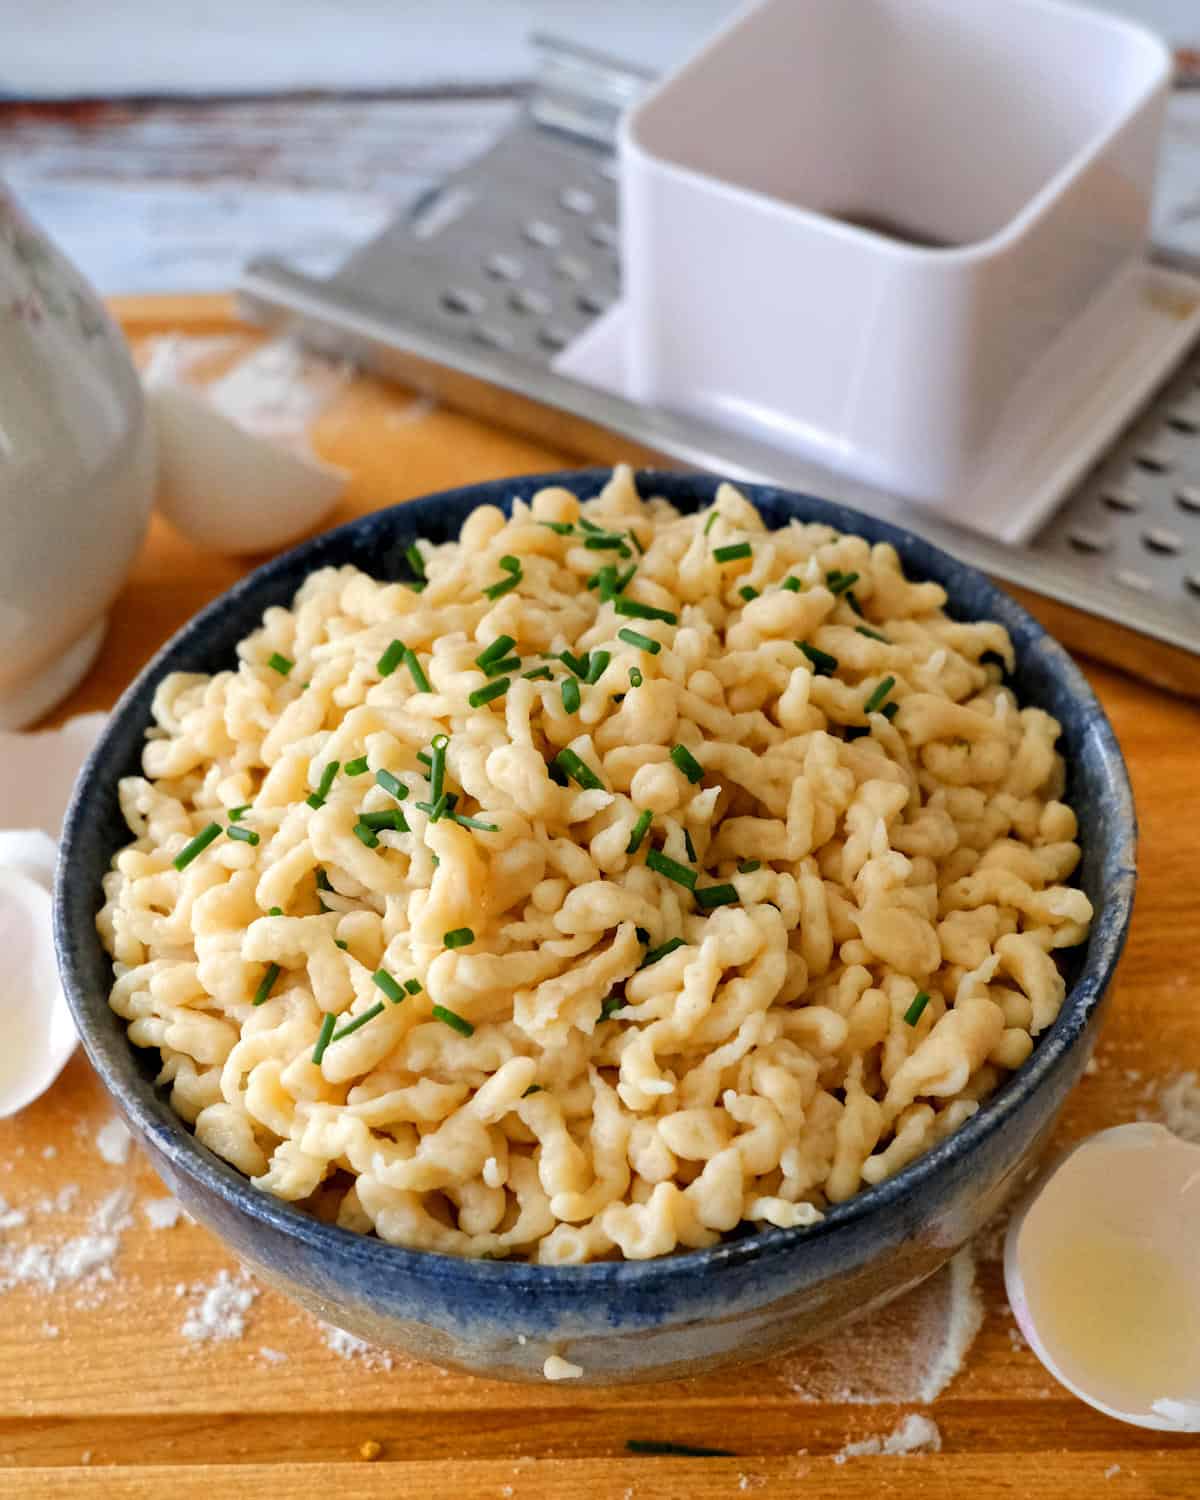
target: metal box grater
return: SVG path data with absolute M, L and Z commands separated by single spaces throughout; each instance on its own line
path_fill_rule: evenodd
M 525 431 L 581 457 L 696 467 L 823 495 L 865 510 L 897 511 L 897 501 L 832 471 L 728 431 L 602 392 L 554 372 L 552 358 L 612 304 L 620 283 L 614 138 L 618 115 L 644 90 L 649 77 L 624 63 L 541 37 L 539 76 L 515 123 L 485 154 L 421 198 L 327 281 L 305 277 L 272 260 L 249 266 L 238 287 L 247 314 L 492 421 Z M 1065 643 L 1185 694 L 1200 696 L 1200 340 L 1152 400 L 1027 546 L 1012 547 L 980 537 L 930 512 L 907 510 L 912 528 L 1023 594 Z M 1173 267 L 1200 275 L 1200 265 L 1161 254 Z

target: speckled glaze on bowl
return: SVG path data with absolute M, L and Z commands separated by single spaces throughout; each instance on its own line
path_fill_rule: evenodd
M 1134 890 L 1136 825 L 1130 787 L 1113 731 L 1076 665 L 1025 611 L 981 575 L 910 533 L 842 507 L 766 486 L 742 486 L 772 527 L 797 516 L 895 545 L 910 576 L 944 584 L 955 617 L 999 619 L 1014 638 L 1018 664 L 1013 684 L 1023 703 L 1040 706 L 1060 719 L 1083 852 L 1079 880 L 1097 909 L 1087 952 L 1075 958 L 1063 1009 L 1028 1061 L 962 1128 L 886 1182 L 840 1204 L 809 1230 L 756 1232 L 703 1250 L 650 1261 L 559 1267 L 467 1260 L 401 1248 L 323 1224 L 256 1188 L 196 1141 L 153 1084 L 152 1058 L 129 1045 L 124 1024 L 108 1007 L 112 965 L 94 930 L 102 877 L 127 833 L 118 808 L 117 781 L 137 771 L 154 688 L 172 670 L 211 672 L 233 664 L 235 643 L 256 627 L 266 606 L 288 604 L 310 570 L 350 562 L 380 578 L 401 576 L 402 551 L 416 536 L 447 540 L 476 505 L 529 497 L 547 483 L 564 484 L 586 497 L 599 491 L 608 471 L 590 470 L 505 480 L 449 491 L 367 516 L 274 559 L 205 609 L 161 650 L 123 697 L 82 774 L 65 824 L 56 891 L 56 933 L 62 977 L 88 1056 L 160 1174 L 190 1212 L 262 1276 L 320 1317 L 378 1345 L 472 1372 L 511 1378 L 541 1378 L 544 1358 L 556 1353 L 582 1366 L 586 1383 L 611 1383 L 692 1375 L 723 1363 L 758 1360 L 820 1335 L 880 1305 L 929 1275 L 985 1223 L 1028 1174 L 1093 1046 L 1104 999 L 1127 933 Z M 718 479 L 651 471 L 638 476 L 641 493 L 663 495 L 686 511 L 711 501 Z

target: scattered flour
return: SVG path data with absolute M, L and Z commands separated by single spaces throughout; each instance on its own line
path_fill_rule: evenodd
M 1103 1472 L 1103 1479 L 1110 1480 L 1121 1472 L 1121 1465 L 1115 1463 L 1108 1466 Z
M 51 1144 L 44 1147 L 42 1153 L 43 1159 L 51 1160 L 57 1157 L 58 1151 L 55 1145 Z
M 1175 1134 L 1188 1141 L 1200 1144 L 1200 1076 L 1195 1071 L 1178 1074 L 1157 1090 L 1157 1102 L 1164 1124 Z
M 390 1354 L 343 1330 L 330 1325 L 323 1325 L 323 1335 L 326 1346 L 343 1360 L 360 1360 L 371 1369 L 379 1371 L 392 1371 L 393 1359 Z
M 114 1115 L 98 1131 L 95 1138 L 95 1145 L 100 1155 L 106 1163 L 115 1166 L 125 1165 L 128 1160 L 132 1143 L 132 1137 L 123 1120 Z
M 26 1226 L 28 1216 L 25 1211 L 10 1207 L 4 1198 L 0 1196 L 0 1232 L 5 1232 Z
M 171 1197 L 145 1201 L 142 1206 L 144 1214 L 152 1229 L 163 1230 L 175 1227 L 184 1215 L 184 1210 L 177 1200 Z
M 198 1283 L 192 1286 L 192 1293 L 200 1299 L 188 1312 L 181 1326 L 182 1336 L 194 1344 L 240 1339 L 245 1333 L 247 1315 L 259 1292 L 244 1271 L 235 1277 L 223 1268 L 211 1284 Z
M 41 1325 L 41 1330 L 43 1337 L 54 1339 L 58 1338 L 60 1334 L 59 1326 L 46 1322 Z
M 544 1360 L 543 1373 L 545 1379 L 552 1382 L 562 1381 L 581 1378 L 585 1372 L 582 1367 L 568 1361 L 557 1355 L 551 1355 Z
M 92 1215 L 87 1232 L 60 1241 L 42 1242 L 27 1240 L 24 1244 L 0 1245 L 0 1293 L 21 1285 L 32 1285 L 50 1293 L 67 1286 L 113 1280 L 112 1265 L 120 1246 L 122 1233 L 131 1223 L 132 1194 L 126 1189 L 117 1189 L 103 1200 Z M 74 1203 L 78 1188 L 63 1189 L 53 1204 Z M 10 1227 L 25 1227 L 29 1218 L 23 1214 L 20 1223 Z
M 936 1423 L 930 1418 L 921 1414 L 913 1413 L 903 1419 L 893 1431 L 885 1437 L 872 1436 L 860 1441 L 848 1443 L 834 1457 L 834 1463 L 843 1463 L 850 1457 L 873 1455 L 905 1455 L 940 1452 L 942 1445 L 941 1435 Z
M 288 1356 L 284 1353 L 268 1346 L 261 1346 L 258 1351 L 259 1355 L 266 1363 L 274 1365 L 282 1364 L 287 1361 Z

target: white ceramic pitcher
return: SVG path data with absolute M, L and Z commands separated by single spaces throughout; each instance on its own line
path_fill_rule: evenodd
M 76 685 L 96 657 L 106 629 L 106 612 L 142 541 L 153 501 L 155 478 L 154 442 L 137 375 L 124 339 L 93 290 L 0 187 L 0 730 L 30 725 Z

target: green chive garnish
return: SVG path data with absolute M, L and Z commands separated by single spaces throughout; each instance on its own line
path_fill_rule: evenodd
M 524 679 L 529 680 L 552 680 L 552 670 L 548 667 L 544 666 L 526 672 L 522 674 Z
M 368 760 L 366 755 L 364 755 L 344 764 L 343 770 L 344 774 L 350 777 L 356 777 L 368 771 Z
M 306 799 L 309 806 L 315 809 L 323 806 L 333 784 L 341 764 L 335 760 L 326 765 L 323 771 L 316 791 Z
M 611 661 L 611 653 L 603 650 L 598 650 L 589 653 L 588 662 L 588 668 L 585 679 L 588 684 L 596 684 Z
M 654 848 L 648 851 L 646 863 L 649 868 L 689 890 L 694 890 L 698 873 Z
M 407 648 L 404 642 L 394 638 L 377 662 L 377 669 L 382 677 L 390 676 L 404 660 Z
M 373 982 L 394 1005 L 400 1003 L 407 997 L 403 988 L 386 970 L 378 969 L 372 976 Z
M 644 680 L 642 672 L 636 667 L 631 667 L 629 673 L 629 678 L 631 686 L 635 688 L 641 686 Z
M 474 708 L 479 708 L 504 695 L 511 685 L 511 678 L 503 677 L 490 682 L 484 687 L 476 690 L 468 695 L 468 704 Z
M 609 533 L 599 533 L 586 537 L 584 543 L 586 549 L 593 550 L 619 550 L 621 554 L 627 558 L 630 554 L 622 537 L 618 535 Z
M 244 827 L 232 823 L 227 830 L 227 835 L 232 839 L 246 843 L 252 846 L 259 845 L 260 837 L 258 833 Z
M 563 707 L 567 713 L 574 714 L 579 710 L 581 698 L 578 680 L 573 677 L 568 677 L 561 683 L 561 695 Z
M 349 944 L 345 941 L 340 939 L 334 939 L 335 948 L 336 947 L 343 951 L 348 951 Z
M 526 1098 L 544 1090 L 541 1085 L 534 1083 L 529 1086 L 523 1093 L 521 1097 Z
M 538 524 L 549 529 L 560 535 L 571 535 L 574 531 L 574 527 L 572 523 L 568 523 L 551 521 L 539 521 Z
M 440 801 L 444 789 L 445 755 L 450 738 L 442 732 L 431 739 L 431 755 L 430 776 L 431 798 L 435 802 Z
M 515 575 L 520 573 L 521 569 L 520 561 L 515 555 L 508 554 L 501 557 L 499 561 L 499 565 L 502 570 Z
M 806 642 L 797 641 L 795 644 L 808 660 L 815 676 L 831 676 L 838 670 L 839 662 L 836 657 L 817 648 Z
M 798 593 L 802 591 L 803 586 L 799 579 L 793 576 L 789 576 L 784 579 L 780 585 L 781 589 L 789 592 Z
M 404 981 L 404 988 L 409 995 L 414 995 L 421 992 L 422 988 L 421 982 L 414 977 Z
M 432 1007 L 431 1015 L 433 1019 L 440 1021 L 449 1026 L 459 1034 L 465 1037 L 473 1035 L 475 1028 L 473 1024 L 455 1012 L 443 1006 L 436 1004 Z
M 647 952 L 640 963 L 639 968 L 643 969 L 650 966 L 674 952 L 685 945 L 684 940 L 680 937 L 673 937 L 658 947 Z
M 864 612 L 853 590 L 848 590 L 844 596 L 845 601 L 856 615 L 861 618 L 865 617 Z
M 835 570 L 827 574 L 826 581 L 827 586 L 835 596 L 843 594 L 851 588 L 859 579 L 860 575 L 856 572 L 843 573 L 839 570 Z
M 675 745 L 670 752 L 670 758 L 676 766 L 687 778 L 690 783 L 697 784 L 703 779 L 704 773 L 703 768 L 690 752 L 683 745 Z
M 319 1066 L 331 1040 L 337 1017 L 332 1013 L 325 1013 L 322 1020 L 321 1026 L 312 1056 L 313 1063 Z
M 729 883 L 723 883 L 718 885 L 697 889 L 694 893 L 698 904 L 705 909 L 711 909 L 722 905 L 736 903 L 739 898 L 735 887 Z
M 450 815 L 452 821 L 464 827 L 479 831 L 499 832 L 498 825 L 488 823 L 473 817 L 455 812 Z
M 494 662 L 484 669 L 486 677 L 493 678 L 505 674 L 510 674 L 518 670 L 522 664 L 519 656 L 514 655 Z
M 425 767 L 427 771 L 431 769 L 432 765 L 432 760 L 430 756 L 423 752 L 417 752 L 416 759 Z
M 888 637 L 881 633 L 871 628 L 862 625 L 855 627 L 856 632 L 865 637 L 870 638 L 885 644 L 891 644 Z
M 423 557 L 415 541 L 405 550 L 405 557 L 413 570 L 421 580 L 426 579 L 426 572 Z
M 740 596 L 744 601 L 749 602 L 758 597 L 759 597 L 759 591 L 750 585 L 744 585 L 738 591 Z
M 653 814 L 651 810 L 644 810 L 639 815 L 633 827 L 630 839 L 625 852 L 631 856 L 637 852 L 652 822 Z
M 490 600 L 494 601 L 516 588 L 522 580 L 522 574 L 517 572 L 485 588 L 482 593 Z
M 623 996 L 617 995 L 610 995 L 602 1002 L 600 1010 L 600 1020 L 607 1020 L 626 1007 L 627 1002 Z
M 863 708 L 864 713 L 868 715 L 879 710 L 885 701 L 895 685 L 895 678 L 889 675 L 881 680 L 865 702 Z
M 893 701 L 885 704 L 880 711 L 884 717 L 890 721 L 894 719 L 898 711 L 899 705 Z
M 431 822 L 437 823 L 446 812 L 450 804 L 450 797 L 444 793 L 434 801 L 423 801 L 415 803 L 417 809 L 427 813 Z
M 749 558 L 752 556 L 752 547 L 749 541 L 716 548 L 712 553 L 715 560 L 722 563 Z
M 267 665 L 281 675 L 286 677 L 294 667 L 294 662 L 279 652 L 274 652 L 267 658 Z
M 706 520 L 703 530 L 703 534 L 707 536 L 718 519 L 720 514 L 718 509 L 714 509 L 710 513 Z
M 671 625 L 678 624 L 678 617 L 675 613 L 628 598 L 622 595 L 612 601 L 615 612 L 626 617 L 653 620 L 660 620 Z
M 927 992 L 919 991 L 904 1014 L 903 1021 L 910 1026 L 915 1026 L 919 1020 L 931 997 Z
M 279 964 L 272 963 L 268 967 L 255 993 L 252 1003 L 256 1008 L 266 1002 L 281 972 Z
M 739 863 L 737 867 L 738 873 L 746 874 L 755 872 L 761 868 L 761 862 L 757 860 L 747 860 Z
M 277 906 L 274 906 L 268 910 L 268 916 L 283 916 L 283 909 Z
M 593 534 L 598 534 L 602 533 L 604 529 L 581 515 L 578 521 L 578 525 L 584 530 Z
M 490 664 L 506 656 L 515 644 L 515 639 L 508 635 L 501 635 L 480 653 L 475 659 L 475 665 L 486 672 Z
M 219 836 L 223 829 L 214 821 L 188 842 L 172 862 L 175 868 L 180 871 L 185 868 Z
M 581 680 L 586 680 L 588 672 L 588 656 L 578 657 L 568 650 L 564 650 L 560 655 L 559 659 Z
M 624 627 L 618 631 L 618 638 L 626 643 L 655 655 L 661 651 L 662 643 L 628 627 Z
M 641 542 L 637 534 L 631 527 L 628 533 L 631 540 L 635 548 L 640 555 L 644 556 L 646 551 L 645 547 Z
M 331 1042 L 337 1042 L 349 1036 L 367 1024 L 381 1014 L 385 1008 L 383 1002 L 376 1002 L 376 1004 L 341 1028 L 331 1037 Z
M 415 653 L 410 646 L 405 648 L 404 660 L 418 692 L 427 693 L 431 691 L 431 685 Z
M 368 849 L 376 849 L 379 844 L 379 838 L 371 827 L 363 821 L 355 822 L 352 832 Z
M 410 828 L 401 809 L 391 809 L 379 812 L 361 813 L 360 818 L 361 823 L 371 830 L 376 831 L 385 829 L 399 832 L 409 832 Z
M 407 798 L 409 790 L 406 784 L 402 782 L 391 772 L 384 770 L 376 771 L 375 780 L 376 784 L 397 800 L 403 801 Z
M 244 804 L 229 810 L 226 815 L 229 822 L 236 822 L 242 819 L 250 809 L 251 804 Z
M 593 770 L 572 749 L 564 748 L 554 757 L 554 763 L 567 776 L 575 781 L 582 789 L 603 789 L 603 783 Z
M 443 938 L 444 946 L 448 949 L 455 949 L 471 945 L 475 940 L 475 935 L 471 928 L 464 927 L 446 932 Z
M 697 856 L 690 832 L 685 829 L 684 833 L 685 849 L 689 860 L 693 863 L 697 863 Z
M 615 577 L 612 593 L 617 594 L 622 594 L 637 572 L 637 564 L 635 563 Z

